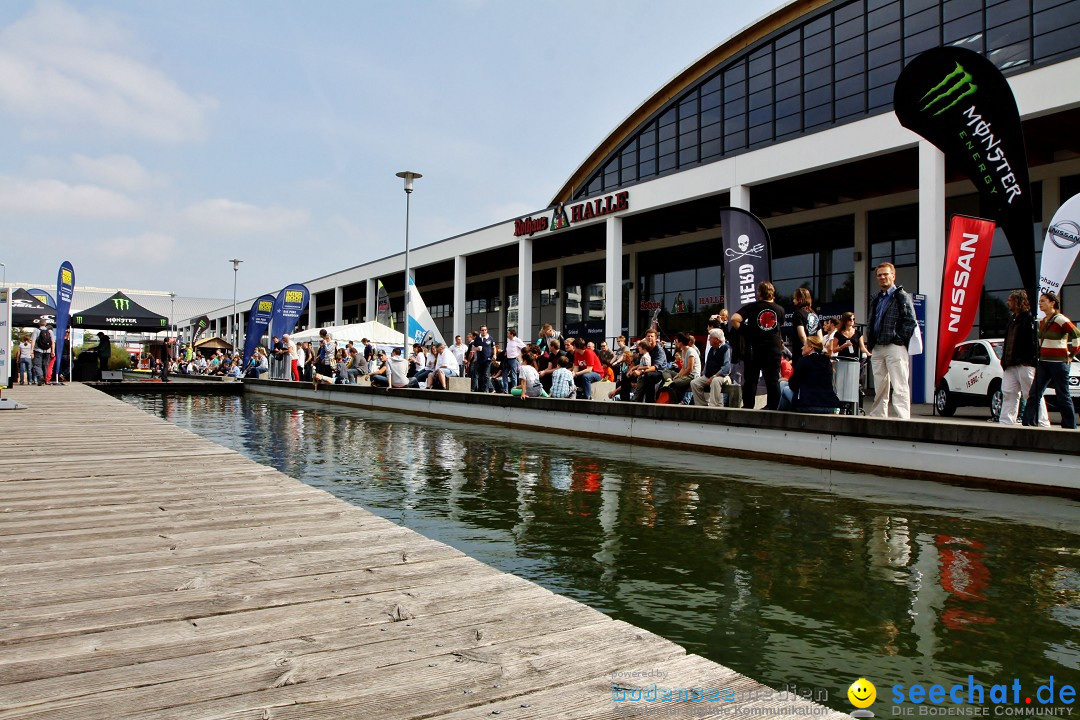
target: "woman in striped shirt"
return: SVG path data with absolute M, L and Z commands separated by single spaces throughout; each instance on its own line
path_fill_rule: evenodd
M 1061 418 L 1061 427 L 1067 429 L 1076 429 L 1075 413 L 1069 392 L 1068 380 L 1070 363 L 1080 346 L 1080 330 L 1066 317 L 1059 312 L 1059 299 L 1055 293 L 1050 292 L 1040 295 L 1039 308 L 1044 314 L 1038 326 L 1039 358 L 1034 380 L 1023 417 L 1023 425 L 1036 426 L 1036 412 L 1047 386 L 1053 385 Z M 1076 340 L 1076 348 L 1069 347 Z

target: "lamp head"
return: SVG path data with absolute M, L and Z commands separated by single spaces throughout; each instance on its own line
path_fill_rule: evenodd
M 238 259 L 232 259 L 228 261 L 233 264 L 234 270 L 234 271 L 238 271 L 238 268 L 239 264 L 243 262 L 242 260 Z
M 405 188 L 404 188 L 406 193 L 411 193 L 413 190 L 413 181 L 422 177 L 420 173 L 409 171 L 396 172 L 396 176 L 404 179 Z

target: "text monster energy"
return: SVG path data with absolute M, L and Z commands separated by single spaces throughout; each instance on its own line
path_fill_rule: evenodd
M 984 120 L 973 103 L 962 113 L 967 119 L 967 129 L 959 131 L 959 136 L 974 166 L 973 178 L 981 179 L 990 195 L 998 195 L 1000 185 L 1007 195 L 1006 200 L 1010 205 L 1014 198 L 1021 195 L 1022 191 L 1000 144 L 1001 140 L 994 136 L 990 123 Z M 920 111 L 936 110 L 933 115 L 938 116 L 956 106 L 965 98 L 976 95 L 978 88 L 972 77 L 960 63 L 956 63 L 955 69 L 949 73 L 936 85 L 923 95 L 920 101 L 926 101 Z

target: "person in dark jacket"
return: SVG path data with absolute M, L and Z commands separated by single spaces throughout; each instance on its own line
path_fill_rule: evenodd
M 895 266 L 887 262 L 879 265 L 876 270 L 876 276 L 881 292 L 871 300 L 867 329 L 867 347 L 872 351 L 871 362 L 875 386 L 875 397 L 868 417 L 888 417 L 891 403 L 893 415 L 901 419 L 910 419 L 909 344 L 917 326 L 913 305 L 910 295 L 900 286 L 895 283 Z
M 1012 314 L 1007 325 L 1001 363 L 1003 370 L 1002 386 L 1003 400 L 999 422 L 1008 425 L 1017 425 L 1020 400 L 1027 401 L 1034 377 L 1038 356 L 1035 326 L 1030 310 L 1030 303 L 1025 290 L 1015 290 L 1007 297 L 1007 305 Z M 1038 410 L 1040 424 L 1049 425 L 1044 400 Z
M 837 413 L 840 404 L 833 388 L 833 371 L 830 359 L 824 352 L 824 348 L 821 338 L 815 335 L 807 336 L 803 351 L 803 355 L 796 364 L 791 378 L 781 388 L 780 410 L 792 410 L 799 412 L 825 414 Z
M 96 353 L 98 357 L 99 372 L 104 372 L 109 370 L 109 361 L 111 357 L 111 342 L 108 336 L 103 332 L 98 333 L 99 344 L 96 349 Z

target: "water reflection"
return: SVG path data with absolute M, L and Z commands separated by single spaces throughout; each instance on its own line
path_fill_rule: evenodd
M 264 399 L 221 397 L 130 398 L 132 402 L 246 455 L 479 558 L 655 632 L 770 685 L 828 688 L 833 707 L 850 710 L 839 691 L 860 675 L 882 685 L 920 681 L 944 684 L 1018 677 L 1024 682 L 1067 677 L 1080 668 L 1080 504 L 1068 500 L 1001 494 L 905 480 L 645 448 L 538 433 Z

